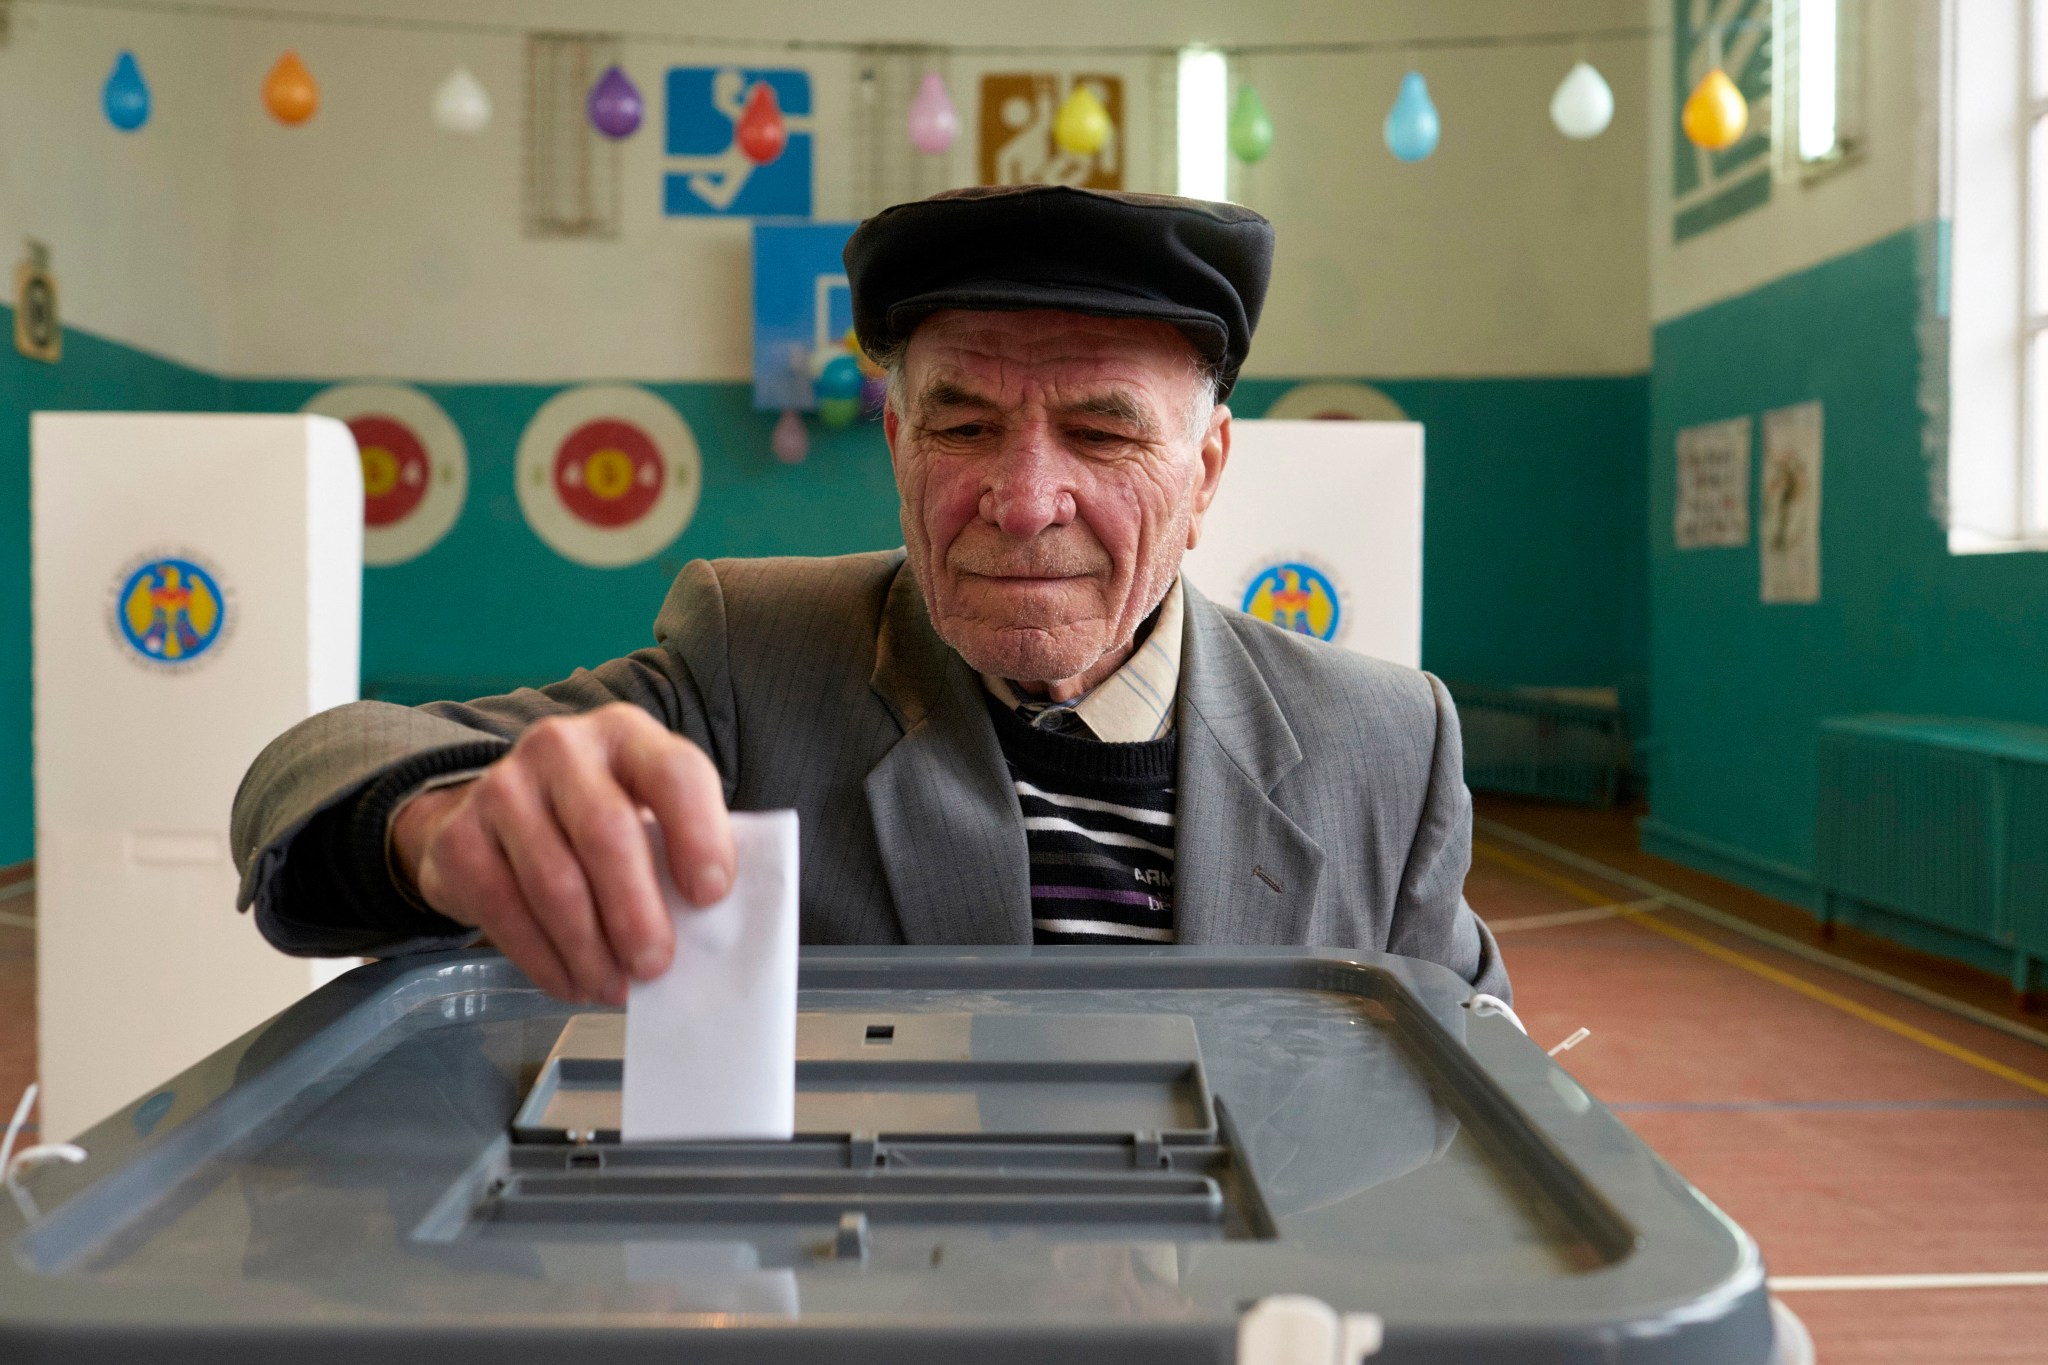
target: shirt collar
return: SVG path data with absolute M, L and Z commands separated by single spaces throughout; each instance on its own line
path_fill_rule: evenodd
M 1084 723 L 1095 739 L 1113 743 L 1142 742 L 1160 738 L 1173 729 L 1175 701 L 1182 654 L 1184 613 L 1181 581 L 1177 576 L 1158 608 L 1150 633 L 1120 668 L 1079 699 L 1066 703 L 1047 703 L 1025 696 L 1006 680 L 989 674 L 980 675 L 986 688 L 1003 705 L 1026 714 L 1035 725 L 1044 725 L 1043 716 L 1066 711 Z

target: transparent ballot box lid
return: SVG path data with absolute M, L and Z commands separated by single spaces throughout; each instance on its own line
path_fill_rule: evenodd
M 623 1144 L 618 1135 L 623 1016 L 552 1001 L 499 956 L 471 951 L 394 960 L 359 968 L 79 1137 L 84 1162 L 34 1166 L 0 1207 L 0 1359 L 54 1362 L 579 1362 L 1216 1362 L 1571 1362 L 1763 1365 L 1773 1357 L 1762 1266 L 1754 1244 L 1503 1018 L 1474 1014 L 1467 984 L 1433 965 L 1357 951 L 1183 948 L 805 949 L 800 976 L 795 1140 Z

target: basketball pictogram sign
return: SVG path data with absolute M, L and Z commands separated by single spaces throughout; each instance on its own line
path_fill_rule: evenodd
M 302 411 L 338 418 L 350 428 L 361 458 L 364 489 L 364 564 L 382 566 L 405 562 L 426 552 L 453 528 L 467 497 L 467 451 L 458 429 L 431 398 L 408 385 L 352 384 L 329 388 L 306 403 Z
M 536 535 L 565 558 L 594 567 L 619 567 L 651 558 L 679 535 L 694 514 L 701 486 L 701 457 L 694 436 L 676 409 L 646 389 L 628 385 L 591 385 L 564 391 L 545 403 L 529 424 L 520 442 L 515 476 L 521 509 Z

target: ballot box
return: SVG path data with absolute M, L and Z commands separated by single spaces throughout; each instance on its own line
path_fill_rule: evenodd
M 328 417 L 240 414 L 36 413 L 32 421 L 32 537 L 39 1065 L 43 1140 L 62 1140 L 112 1111 L 142 1087 L 200 1060 L 335 974 L 336 966 L 277 955 L 235 909 L 237 878 L 228 843 L 231 802 L 243 772 L 270 738 L 317 711 L 357 697 L 363 497 L 357 450 L 346 426 Z
M 1421 665 L 1424 472 L 1424 429 L 1418 422 L 1263 420 L 1234 421 L 1231 456 L 1215 499 L 1205 516 L 1198 545 L 1185 556 L 1183 572 L 1207 597 L 1292 631 L 1409 667 Z
M 1477 1364 L 1762 1365 L 1774 1356 L 1763 1269 L 1755 1244 L 1455 975 L 1431 964 L 1364 952 L 1183 948 L 806 949 L 799 973 L 797 1137 L 789 1141 L 628 1144 L 618 1141 L 621 1017 L 552 1001 L 497 955 L 447 952 L 360 967 L 80 1136 L 83 1161 L 34 1167 L 0 1211 L 0 1358 L 43 1362 L 290 1362 L 294 1365 L 654 1361 L 1168 1365 Z

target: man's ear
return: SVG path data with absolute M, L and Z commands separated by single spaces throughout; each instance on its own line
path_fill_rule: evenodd
M 1192 550 L 1198 543 L 1204 515 L 1216 496 L 1230 451 L 1232 415 L 1228 406 L 1218 403 L 1214 410 L 1200 451 L 1202 470 L 1194 492 L 1186 548 Z

